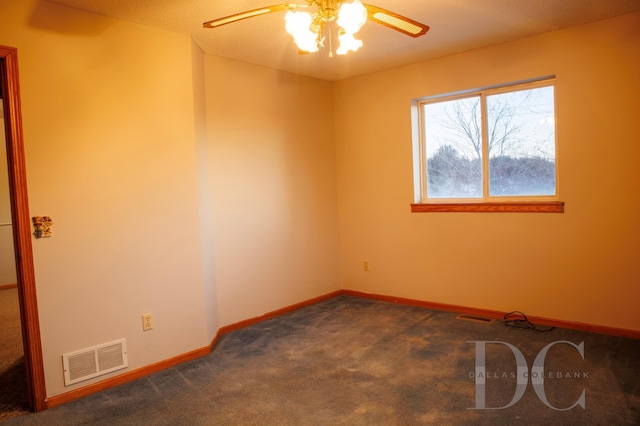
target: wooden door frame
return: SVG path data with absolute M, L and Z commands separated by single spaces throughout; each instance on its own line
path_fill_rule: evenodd
M 28 201 L 19 84 L 17 49 L 0 45 L 0 83 L 2 87 L 5 121 L 5 127 L 12 221 L 16 268 L 24 351 L 24 356 L 29 403 L 32 411 L 40 411 L 46 408 L 46 392 L 42 351 L 33 260 L 31 227 Z

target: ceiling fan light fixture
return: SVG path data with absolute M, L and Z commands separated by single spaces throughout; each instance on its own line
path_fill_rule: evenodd
M 340 31 L 338 36 L 340 43 L 339 47 L 335 52 L 340 55 L 344 55 L 351 51 L 356 51 L 363 46 L 363 41 L 355 39 L 353 34 Z
M 360 0 L 355 0 L 350 3 L 338 3 L 340 9 L 336 11 L 335 2 L 321 3 L 312 2 L 318 5 L 318 12 L 313 15 L 307 12 L 296 12 L 289 10 L 285 15 L 285 29 L 293 38 L 300 51 L 312 53 L 318 51 L 323 45 L 322 33 L 327 22 L 336 21 L 339 27 L 339 34 L 340 46 L 336 53 L 343 55 L 349 52 L 358 50 L 363 44 L 362 40 L 357 40 L 352 36 L 360 30 L 365 23 L 368 15 L 367 10 Z
M 294 12 L 290 10 L 285 15 L 285 29 L 293 38 L 295 43 L 300 50 L 311 53 L 315 52 L 319 50 L 318 33 L 312 31 L 313 18 L 308 12 Z
M 340 7 L 338 14 L 337 23 L 340 28 L 338 32 L 338 36 L 340 43 L 339 47 L 336 51 L 337 54 L 344 55 L 351 51 L 356 51 L 363 46 L 363 42 L 354 38 L 354 34 L 358 32 L 366 22 L 368 14 L 367 10 L 359 0 L 355 0 L 351 3 L 343 3 Z
M 216 28 L 234 22 L 274 12 L 287 10 L 285 17 L 285 29 L 293 38 L 301 53 L 310 53 L 315 52 L 324 47 L 324 31 L 326 24 L 335 22 L 338 26 L 338 37 L 340 41 L 340 46 L 336 53 L 343 55 L 351 51 L 355 51 L 362 47 L 363 42 L 353 37 L 368 20 L 372 21 L 414 38 L 422 36 L 429 30 L 428 26 L 403 16 L 379 7 L 368 4 L 364 4 L 359 0 L 352 0 L 348 2 L 344 0 L 306 0 L 307 4 L 285 3 L 238 13 L 203 23 L 204 28 Z M 317 8 L 316 13 L 300 12 L 294 12 L 295 9 L 313 6 Z M 333 57 L 333 52 L 329 51 L 329 57 Z
M 367 10 L 359 0 L 355 0 L 351 3 L 343 3 L 339 9 L 337 23 L 348 34 L 354 34 L 358 32 L 366 22 L 368 13 Z

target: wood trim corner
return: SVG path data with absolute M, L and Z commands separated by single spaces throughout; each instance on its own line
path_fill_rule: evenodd
M 343 290 L 339 290 L 327 294 L 310 299 L 272 311 L 256 317 L 251 318 L 221 327 L 219 331 L 220 335 L 223 335 L 249 326 L 269 319 L 277 317 L 296 310 L 311 305 L 333 298 L 342 294 Z
M 504 313 L 499 311 L 447 304 L 426 301 L 414 299 L 405 298 L 383 295 L 367 293 L 351 290 L 343 290 L 343 295 L 370 299 L 384 301 L 393 303 L 397 303 L 402 305 L 413 306 L 429 309 L 479 316 L 495 319 L 503 319 Z

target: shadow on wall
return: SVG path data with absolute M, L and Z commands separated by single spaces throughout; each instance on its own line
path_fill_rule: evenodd
M 104 16 L 83 11 L 41 0 L 36 5 L 29 20 L 29 26 L 43 30 L 63 34 L 69 34 L 89 36 L 96 36 L 104 32 L 108 26 L 110 19 Z M 60 13 L 62 7 L 65 13 Z

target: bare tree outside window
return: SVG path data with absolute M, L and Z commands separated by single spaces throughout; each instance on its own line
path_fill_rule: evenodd
M 480 94 L 468 97 L 423 104 L 423 117 L 427 167 L 427 198 L 482 198 L 488 196 L 553 196 L 556 192 L 555 142 L 553 85 L 536 88 L 491 94 Z M 483 180 L 488 178 L 488 195 L 484 194 Z M 488 153 L 488 162 L 483 160 Z M 487 129 L 484 137 L 483 127 Z

